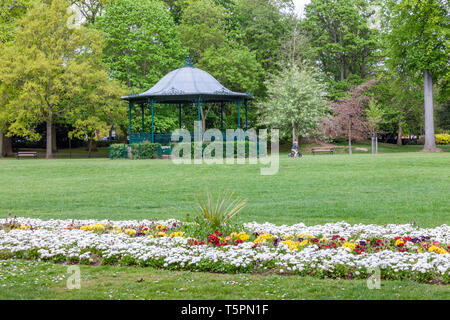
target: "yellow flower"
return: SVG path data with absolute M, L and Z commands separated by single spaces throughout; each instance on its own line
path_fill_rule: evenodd
M 288 240 L 290 240 L 294 238 L 295 237 L 291 234 L 286 234 L 288 235 L 283 235 L 282 238 Z
M 130 236 L 134 236 L 136 234 L 136 230 L 132 229 L 127 229 L 125 230 L 125 234 L 126 234 Z
M 286 244 L 291 251 L 296 250 L 300 244 L 300 242 L 298 241 L 287 240 L 285 241 L 281 241 L 281 243 Z
M 254 240 L 254 243 L 266 243 L 267 240 L 273 239 L 276 237 L 271 234 L 267 233 L 260 235 Z
M 432 245 L 428 250 L 431 252 L 435 252 L 440 254 L 444 254 L 448 253 L 447 250 L 443 249 L 443 248 Z
M 165 226 L 161 224 L 157 225 L 156 228 L 157 230 L 161 230 L 165 229 Z
M 304 240 L 299 244 L 302 246 L 304 246 L 308 244 L 308 240 Z
M 172 238 L 177 237 L 181 237 L 183 236 L 183 232 L 174 232 L 170 234 L 171 239 Z
M 399 246 L 400 244 L 404 244 L 404 241 L 400 239 L 398 239 L 397 241 L 396 239 L 395 246 Z
M 250 237 L 251 236 L 245 233 L 246 232 L 242 232 L 238 233 L 234 232 L 229 235 L 233 238 L 231 239 L 245 241 L 249 239 Z
M 167 234 L 164 232 L 158 232 L 158 236 L 161 237 L 167 237 Z
M 357 244 L 358 243 L 354 243 L 346 242 L 341 246 L 346 247 L 351 249 L 352 252 L 354 250 Z

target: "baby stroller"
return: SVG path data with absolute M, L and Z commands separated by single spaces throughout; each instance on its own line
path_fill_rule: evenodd
M 298 157 L 299 158 L 303 157 L 302 156 L 302 152 L 301 154 L 300 150 L 293 148 L 292 150 L 291 148 L 291 153 L 287 155 L 292 158 Z

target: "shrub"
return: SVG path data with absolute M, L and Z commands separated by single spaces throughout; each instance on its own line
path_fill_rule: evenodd
M 445 145 L 450 144 L 450 134 L 436 134 L 435 136 L 436 144 L 441 145 Z
M 131 145 L 131 155 L 132 159 L 156 159 L 160 157 L 162 153 L 162 149 L 161 144 L 157 143 L 144 142 L 139 144 L 137 143 Z
M 251 143 L 248 141 L 234 141 L 234 157 L 237 157 L 238 147 L 239 146 L 244 145 L 245 155 L 246 158 L 249 157 L 250 151 L 250 147 L 255 148 L 255 143 Z M 214 142 L 202 142 L 202 150 L 204 151 L 206 147 L 212 144 L 222 144 L 223 146 L 223 157 L 226 158 L 227 156 L 226 150 L 227 146 L 227 142 L 216 142 L 212 141 Z M 201 142 L 191 142 L 191 159 L 195 158 L 194 157 L 195 151 L 195 146 Z M 176 145 L 181 145 L 190 144 L 187 142 L 183 142 L 179 143 L 172 143 L 171 146 L 172 151 L 173 149 Z M 182 157 L 183 155 L 183 150 L 181 150 L 179 156 Z M 211 156 L 213 157 L 215 156 L 215 152 L 212 152 Z
M 204 198 L 197 197 L 196 204 L 193 209 L 197 215 L 210 225 L 211 228 L 215 230 L 221 230 L 223 227 L 232 223 L 232 219 L 236 217 L 239 212 L 243 209 L 246 204 L 246 200 L 233 199 L 234 192 L 229 194 L 224 193 L 216 198 L 215 200 L 213 196 L 209 191 Z
M 110 146 L 110 159 L 118 159 L 127 158 L 127 145 L 125 144 L 114 144 Z

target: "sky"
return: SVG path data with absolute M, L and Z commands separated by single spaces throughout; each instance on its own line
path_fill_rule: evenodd
M 303 12 L 305 5 L 310 3 L 310 0 L 293 0 L 294 4 L 296 8 L 296 11 L 299 16 L 303 15 Z

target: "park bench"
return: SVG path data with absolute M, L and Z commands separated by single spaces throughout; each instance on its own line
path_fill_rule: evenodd
M 21 157 L 32 157 L 36 159 L 37 157 L 37 152 L 17 152 L 16 154 L 16 158 L 19 159 Z
M 334 152 L 334 147 L 316 147 L 318 148 L 314 148 L 312 149 L 312 153 L 314 156 L 316 152 L 317 153 L 323 152 L 333 154 Z

